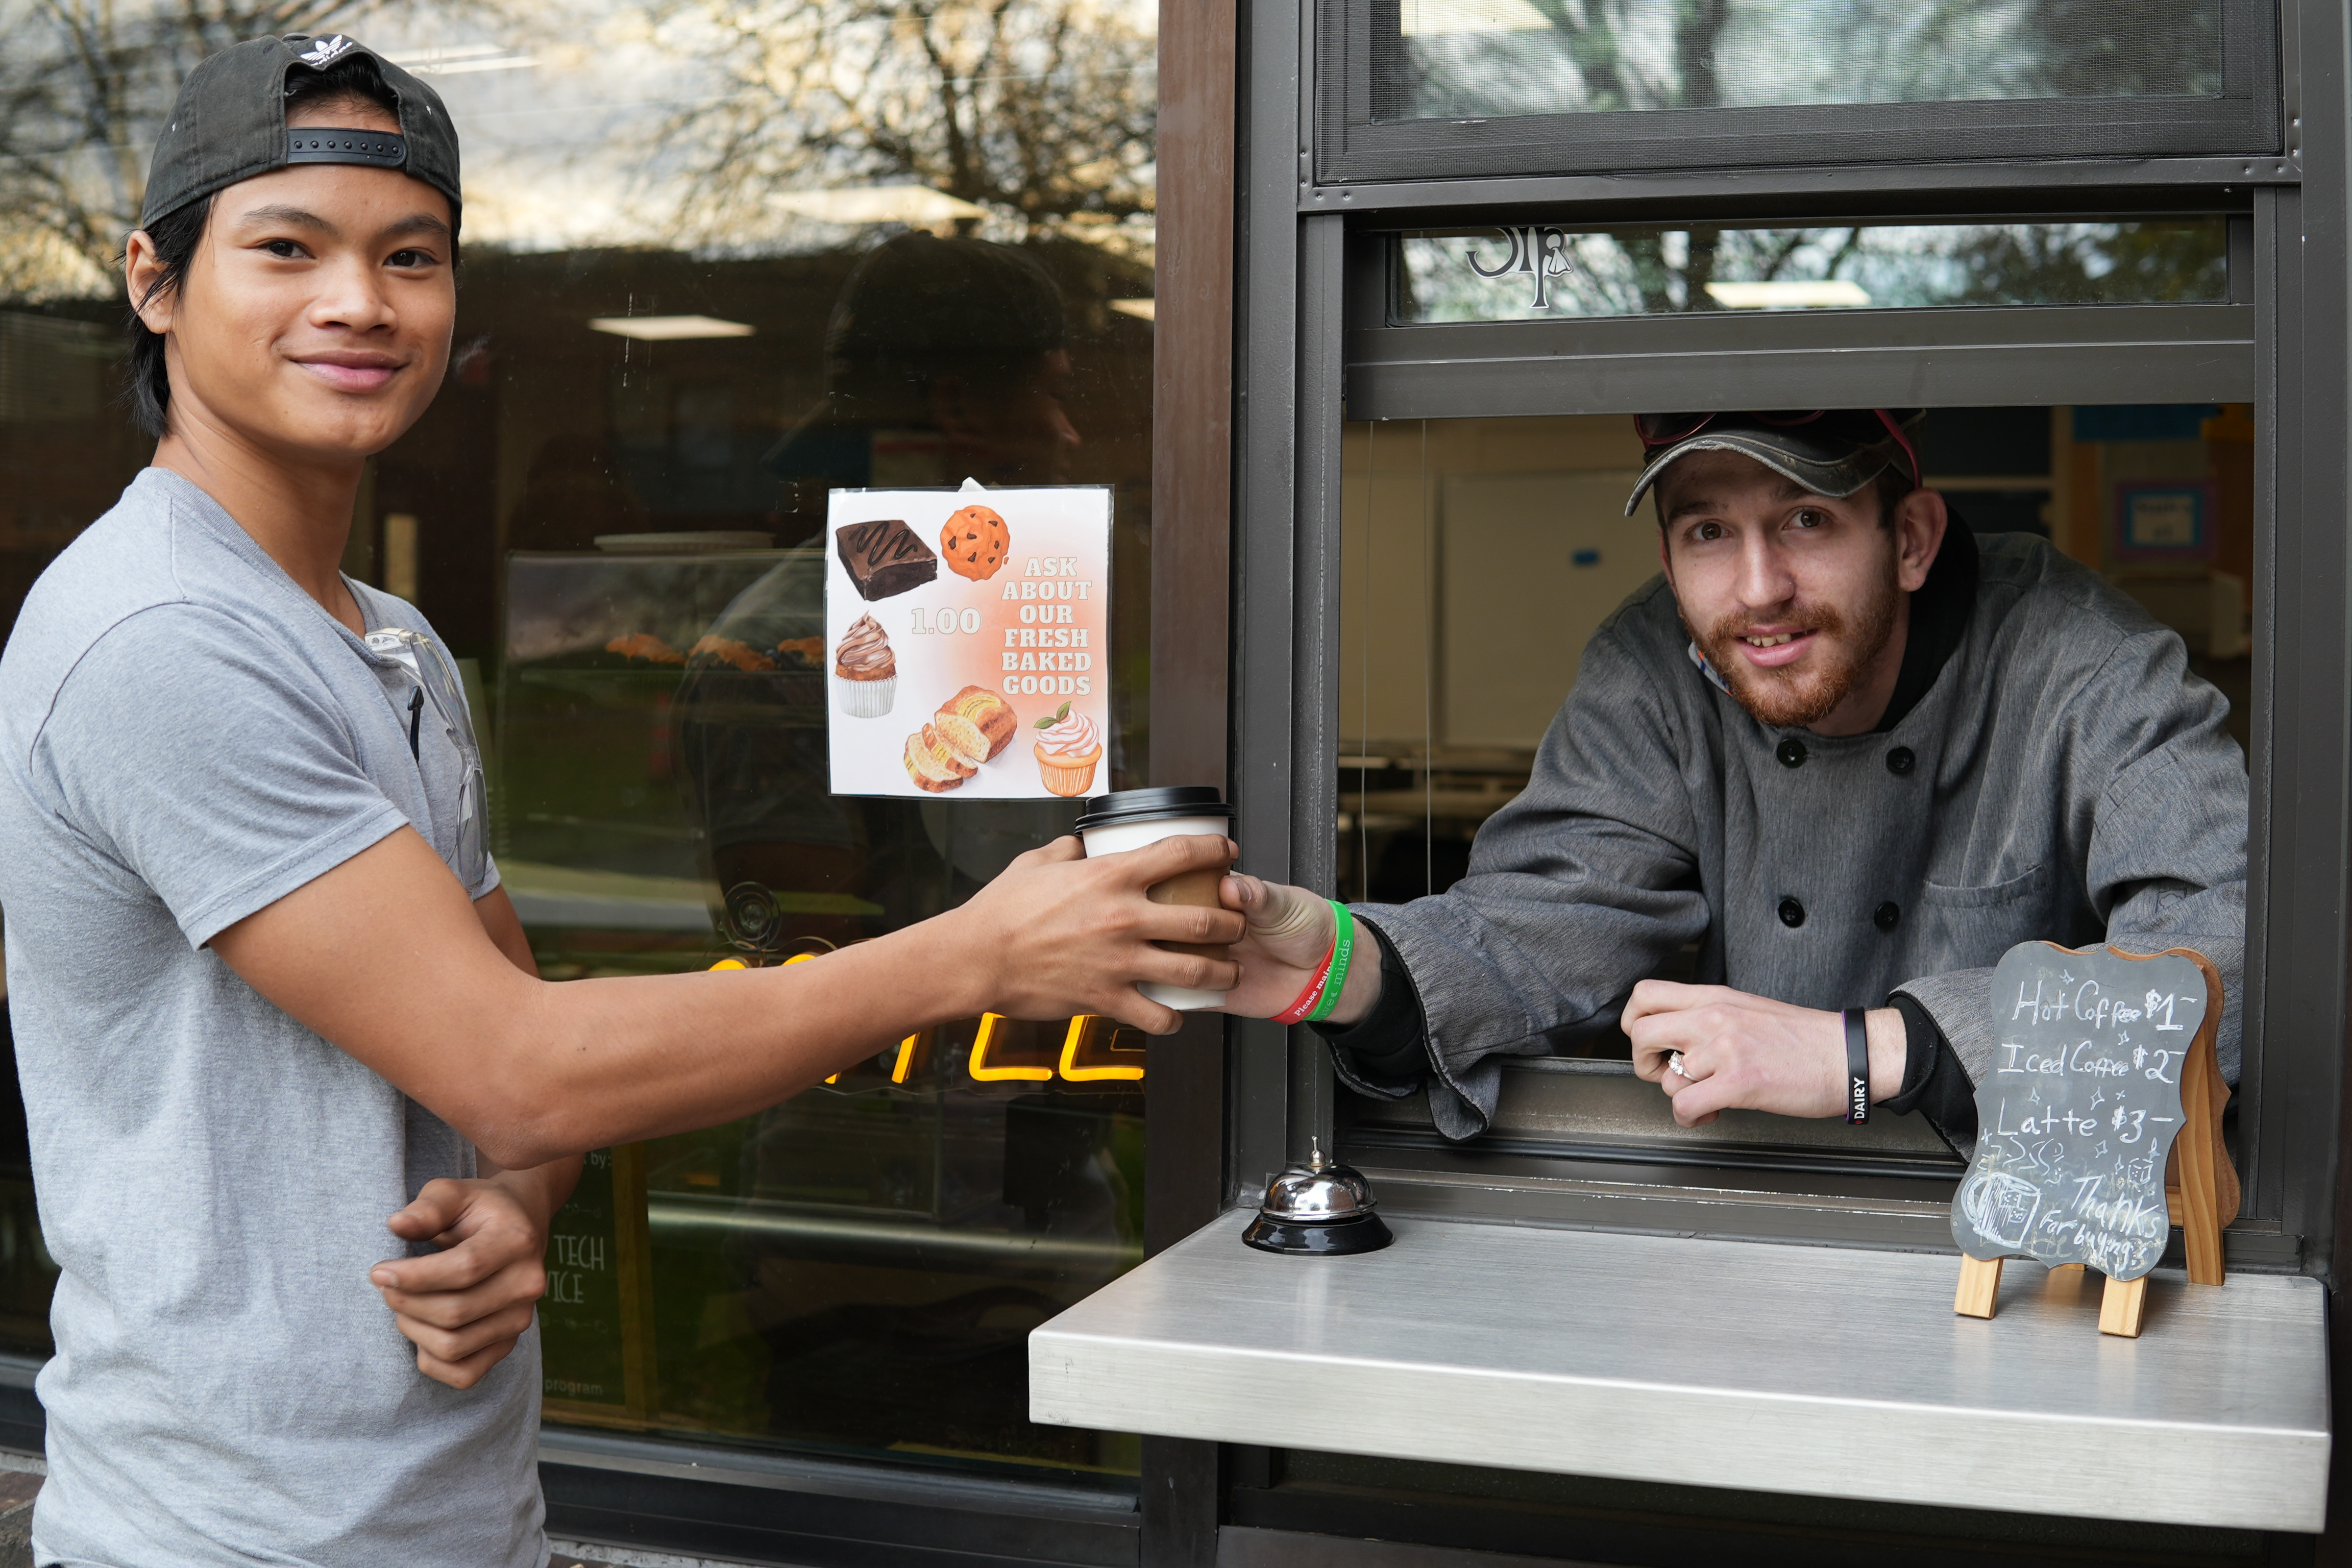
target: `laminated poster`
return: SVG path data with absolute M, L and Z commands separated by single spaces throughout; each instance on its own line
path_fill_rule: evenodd
M 1102 486 L 984 489 L 969 479 L 961 489 L 834 489 L 829 496 L 825 606 L 830 786 L 835 795 L 981 799 L 1078 798 L 1108 789 L 1110 488 Z

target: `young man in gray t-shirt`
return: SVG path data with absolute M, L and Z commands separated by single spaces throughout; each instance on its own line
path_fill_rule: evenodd
M 1236 968 L 1150 945 L 1235 940 L 1239 916 L 1150 903 L 1148 885 L 1231 858 L 1223 838 L 1190 838 L 1087 862 L 1070 839 L 1024 857 L 963 909 L 811 963 L 752 972 L 543 984 L 483 841 L 481 769 L 463 695 L 434 629 L 409 605 L 339 574 L 362 465 L 421 416 L 447 366 L 459 202 L 456 135 L 431 90 L 346 37 L 241 43 L 191 75 L 160 147 L 125 270 L 139 321 L 135 395 L 160 440 L 154 462 L 34 586 L 0 662 L 0 870 L 10 1001 L 46 1242 L 62 1269 L 52 1314 L 58 1352 L 41 1374 L 50 1472 L 34 1519 L 37 1561 L 111 1564 L 353 1563 L 534 1568 L 546 1558 L 534 1460 L 540 1361 L 533 1325 L 547 1225 L 589 1149 L 700 1127 L 765 1108 L 910 1032 L 985 1010 L 1034 1018 L 1099 1012 L 1160 1033 L 1179 1021 L 1133 989 L 1138 981 L 1230 986 Z

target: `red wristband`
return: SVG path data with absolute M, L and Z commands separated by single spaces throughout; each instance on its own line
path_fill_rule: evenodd
M 1296 1001 L 1281 1013 L 1275 1016 L 1271 1021 L 1286 1026 L 1301 1023 L 1313 1010 L 1323 987 L 1328 981 L 1338 950 L 1337 931 L 1335 926 L 1334 941 L 1313 977 Z

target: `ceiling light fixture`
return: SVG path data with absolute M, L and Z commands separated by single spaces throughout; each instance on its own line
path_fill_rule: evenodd
M 768 197 L 772 205 L 784 212 L 826 223 L 846 226 L 893 223 L 913 227 L 929 227 L 986 216 L 985 207 L 920 184 L 899 184 L 826 191 L 776 193 Z
M 756 332 L 752 325 L 700 315 L 593 318 L 587 324 L 594 331 L 639 341 L 656 342 L 749 337 Z
M 1705 290 L 1718 304 L 1728 309 L 1814 308 L 1867 307 L 1872 298 L 1858 284 L 1844 279 L 1708 282 Z

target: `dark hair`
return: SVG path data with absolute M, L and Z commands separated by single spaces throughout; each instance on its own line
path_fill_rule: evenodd
M 205 233 L 213 202 L 210 195 L 191 201 L 145 226 L 160 269 L 153 283 L 126 314 L 131 353 L 124 400 L 136 425 L 159 440 L 167 433 L 170 395 L 163 335 L 149 331 L 138 311 L 152 300 L 176 292 Z M 298 68 L 289 70 L 284 92 L 289 113 L 305 103 L 328 108 L 373 108 L 397 115 L 398 101 L 368 58 L 357 56 L 320 70 Z

